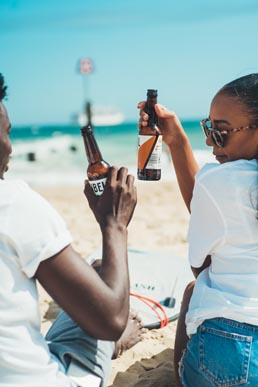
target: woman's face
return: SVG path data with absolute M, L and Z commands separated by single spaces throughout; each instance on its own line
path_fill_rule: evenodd
M 0 101 L 0 178 L 2 179 L 4 174 L 7 170 L 8 168 L 8 164 L 12 150 L 11 142 L 10 141 L 9 136 L 11 127 L 7 112 L 3 104 Z
M 213 146 L 213 152 L 218 162 L 222 163 L 242 159 L 251 159 L 258 158 L 258 128 L 256 129 L 248 129 L 236 132 L 223 136 L 225 140 L 223 148 L 219 148 L 212 140 L 211 136 L 207 137 L 206 142 L 207 146 Z M 251 118 L 248 114 L 245 105 L 241 104 L 239 99 L 218 93 L 214 98 L 211 104 L 210 111 L 210 115 L 211 125 L 213 129 L 222 130 L 226 130 L 243 127 L 251 125 Z

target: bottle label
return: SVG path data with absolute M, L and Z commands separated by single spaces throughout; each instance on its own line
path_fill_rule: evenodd
M 103 179 L 93 180 L 89 180 L 89 182 L 92 188 L 95 195 L 99 196 L 103 193 L 107 178 L 101 178 Z
M 138 169 L 161 169 L 161 164 L 162 144 L 162 135 L 155 136 L 151 135 L 138 135 Z

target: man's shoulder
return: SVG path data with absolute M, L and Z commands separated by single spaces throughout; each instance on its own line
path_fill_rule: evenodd
M 9 179 L 11 180 L 1 180 L 0 183 L 0 197 L 1 203 L 8 203 L 10 204 L 20 200 L 24 200 L 26 198 L 30 199 L 29 198 L 33 195 L 33 191 L 25 181 L 21 180 L 13 180 Z

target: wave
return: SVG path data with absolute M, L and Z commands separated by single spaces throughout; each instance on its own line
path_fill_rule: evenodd
M 81 136 L 67 135 L 63 135 L 43 139 L 15 142 L 13 146 L 13 152 L 6 178 L 11 179 L 17 178 L 22 179 L 33 185 L 59 185 L 61 184 L 78 185 L 82 183 L 86 177 L 87 161 Z M 122 166 L 126 166 L 131 174 L 137 175 L 137 137 L 133 136 L 124 137 L 118 136 L 110 136 L 98 142 L 103 153 L 104 157 L 111 165 Z M 176 180 L 175 172 L 171 162 L 170 156 L 164 146 L 162 157 L 162 181 L 171 180 Z M 200 168 L 206 163 L 215 161 L 210 150 L 197 149 L 193 151 Z

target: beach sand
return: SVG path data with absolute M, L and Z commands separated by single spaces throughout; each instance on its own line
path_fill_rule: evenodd
M 189 215 L 186 209 L 175 181 L 153 182 L 142 182 L 136 181 L 138 201 L 133 218 L 129 226 L 128 247 L 144 250 L 170 252 L 180 255 L 186 256 L 188 248 L 186 238 L 189 219 Z M 148 331 L 144 336 L 143 340 L 124 353 L 117 359 L 112 361 L 112 371 L 108 386 L 119 387 L 128 387 L 175 386 L 174 373 L 172 364 L 176 322 L 171 322 L 165 328 Z M 85 258 L 101 246 L 101 234 L 98 226 L 83 194 L 83 186 L 74 186 L 67 186 L 33 187 L 39 192 L 55 207 L 65 220 L 74 238 L 73 247 Z M 44 290 L 39 286 L 41 312 L 42 316 L 42 331 L 45 333 L 58 313 L 58 307 Z

